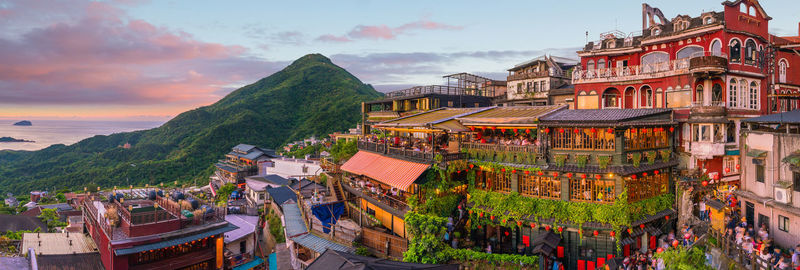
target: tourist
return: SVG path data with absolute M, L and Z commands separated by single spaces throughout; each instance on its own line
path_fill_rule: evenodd
M 768 268 L 770 264 L 772 258 L 772 254 L 770 253 L 766 250 L 762 250 L 760 255 L 759 256 L 761 260 L 760 263 L 764 268 Z
M 761 240 L 765 240 L 768 239 L 769 233 L 768 234 L 768 229 L 766 224 L 762 224 L 762 225 L 758 233 L 758 235 Z
M 800 244 L 798 244 L 792 253 L 791 262 L 793 267 L 797 267 L 800 268 Z
M 706 208 L 705 199 L 701 199 L 699 203 L 698 204 L 698 209 L 701 221 L 707 221 L 707 215 Z
M 789 260 L 785 257 L 780 257 L 777 261 L 777 262 L 774 266 L 775 269 L 784 270 L 789 270 L 790 268 Z
M 492 254 L 492 247 L 490 243 L 487 243 L 487 245 L 485 249 L 487 254 Z

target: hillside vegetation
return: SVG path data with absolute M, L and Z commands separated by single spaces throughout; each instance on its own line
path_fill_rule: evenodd
M 7 192 L 25 192 L 36 189 L 56 189 L 63 188 L 80 189 L 91 182 L 105 187 L 115 185 L 124 186 L 128 183 L 138 185 L 177 181 L 186 182 L 205 181 L 213 171 L 213 164 L 238 143 L 245 143 L 271 148 L 314 135 L 321 136 L 352 127 L 360 120 L 360 103 L 377 98 L 382 95 L 322 55 L 313 54 L 302 57 L 281 71 L 234 91 L 214 104 L 182 113 L 158 128 L 89 138 L 72 145 L 54 145 L 38 151 L 0 151 L 0 194 Z M 117 146 L 130 143 L 133 147 L 127 150 Z

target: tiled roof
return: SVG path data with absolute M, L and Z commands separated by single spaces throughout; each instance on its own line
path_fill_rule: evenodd
M 118 249 L 114 250 L 115 255 L 119 256 L 124 255 L 132 254 L 148 250 L 153 250 L 187 243 L 193 241 L 234 230 L 237 228 L 236 226 L 229 224 L 227 225 L 216 229 L 174 239 L 166 240 L 161 241 L 150 244 L 140 245 L 128 248 Z
M 566 110 L 562 110 L 543 117 L 540 119 L 543 124 L 550 122 L 583 122 L 588 121 L 612 123 L 622 121 L 629 121 L 651 116 L 655 116 L 659 114 L 668 114 L 673 110 L 666 108 L 655 108 L 653 109 L 588 109 Z
M 33 216 L 17 215 L 12 215 L 0 214 L 0 220 L 3 220 L 0 223 L 0 232 L 12 231 L 27 230 L 34 230 L 37 228 L 39 228 L 46 231 L 47 227 L 41 220 Z
M 101 270 L 105 269 L 102 263 L 101 257 L 99 253 L 96 252 L 92 253 L 73 254 L 53 255 L 46 255 L 36 256 L 38 265 L 38 269 L 43 270 L 96 270 Z
M 277 188 L 272 188 L 268 187 L 266 190 L 270 195 L 271 199 L 279 205 L 283 204 L 290 200 L 297 200 L 296 194 L 289 188 L 285 186 L 282 186 Z
M 259 216 L 237 215 L 226 215 L 225 220 L 239 228 L 225 233 L 224 241 L 226 244 L 235 241 L 255 232 L 259 220 Z
M 488 108 L 441 108 L 439 109 L 433 110 L 412 115 L 391 120 L 380 123 L 374 126 L 383 127 L 396 127 L 400 126 L 407 127 L 422 127 L 447 121 L 459 116 L 476 112 Z
M 511 125 L 528 124 L 533 125 L 542 117 L 546 116 L 560 110 L 564 110 L 568 107 L 564 105 L 551 105 L 549 106 L 525 106 L 503 107 L 496 107 L 486 110 L 457 118 L 462 124 L 467 125 Z
M 329 249 L 346 252 L 351 252 L 353 248 L 349 248 L 309 233 L 306 226 L 297 204 L 295 203 L 286 203 L 281 205 L 283 209 L 286 233 L 286 237 L 296 243 L 320 253 L 322 253 Z
M 758 117 L 743 119 L 742 122 L 751 123 L 800 123 L 800 109 L 782 113 L 774 114 L 767 115 Z

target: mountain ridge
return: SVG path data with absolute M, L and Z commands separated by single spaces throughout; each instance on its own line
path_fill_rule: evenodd
M 282 70 L 235 90 L 213 104 L 183 112 L 157 128 L 88 138 L 72 145 L 54 145 L 38 151 L 0 151 L 0 193 L 11 191 L 17 192 L 52 187 L 73 188 L 91 183 L 106 186 L 180 181 L 203 180 L 213 171 L 213 163 L 239 142 L 272 148 L 313 135 L 322 135 L 352 127 L 360 118 L 360 103 L 380 97 L 380 93 L 322 55 L 310 54 L 298 59 Z M 119 148 L 126 143 L 131 143 L 131 149 Z

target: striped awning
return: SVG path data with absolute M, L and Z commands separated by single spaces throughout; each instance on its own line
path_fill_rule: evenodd
M 363 151 L 359 151 L 340 168 L 347 172 L 359 175 L 363 175 L 404 191 L 426 171 L 430 165 L 426 164 L 418 163 L 392 158 L 369 152 Z

